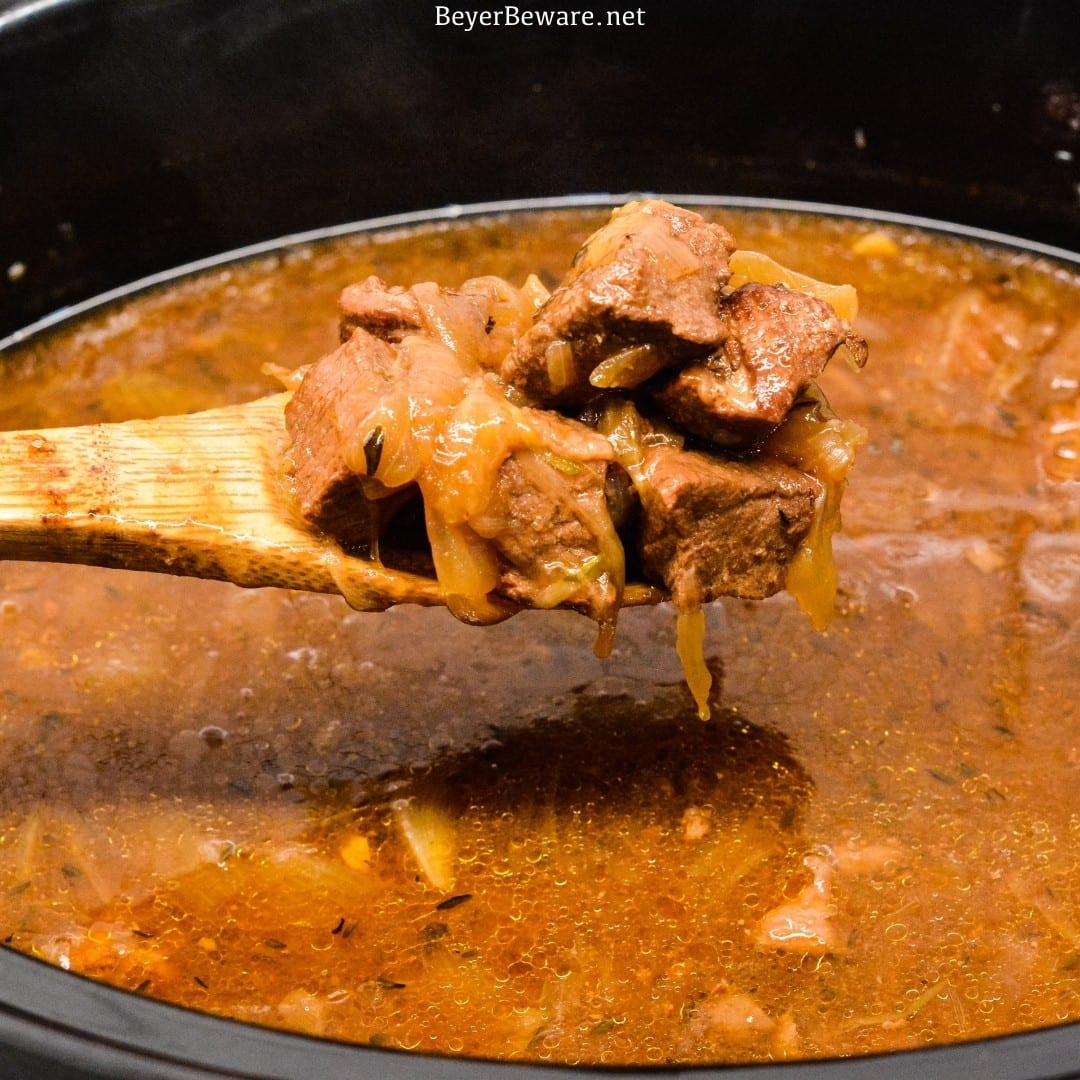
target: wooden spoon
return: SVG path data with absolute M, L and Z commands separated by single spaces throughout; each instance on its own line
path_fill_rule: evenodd
M 284 420 L 287 391 L 242 404 L 177 416 L 66 428 L 0 432 L 0 559 L 76 563 L 224 580 L 246 587 L 281 587 L 314 592 L 341 593 L 355 609 L 379 612 L 397 604 L 442 605 L 446 600 L 437 580 L 345 553 L 335 541 L 305 524 L 292 507 L 285 458 L 288 441 Z M 645 585 L 628 585 L 623 602 L 630 606 L 663 600 L 661 591 Z

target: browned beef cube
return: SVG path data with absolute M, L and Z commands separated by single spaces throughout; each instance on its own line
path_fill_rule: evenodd
M 397 350 L 360 329 L 338 348 L 309 367 L 285 411 L 287 429 L 292 441 L 291 458 L 295 488 L 302 517 L 349 546 L 370 547 L 377 537 L 385 516 L 401 500 L 369 497 L 390 495 L 377 481 L 363 478 L 364 447 L 356 444 L 363 423 L 401 373 L 401 358 Z
M 536 469 L 552 468 L 526 452 L 509 456 L 499 471 L 498 487 L 504 503 L 507 526 L 494 540 L 505 565 L 500 592 L 528 607 L 549 607 L 557 603 L 579 608 L 595 618 L 616 603 L 617 582 L 600 572 L 600 552 L 594 524 L 605 513 L 604 494 L 605 461 L 582 463 L 579 472 L 571 476 L 559 474 L 557 491 L 536 484 Z
M 472 365 L 496 371 L 515 341 L 531 323 L 538 300 L 529 283 L 520 289 L 499 278 L 488 276 L 468 279 L 457 288 L 446 288 L 430 282 L 418 283 L 407 288 L 389 285 L 375 275 L 346 288 L 340 296 L 340 333 L 343 341 L 359 328 L 391 344 L 398 344 L 409 334 L 425 334 L 442 342 L 460 355 L 466 368 Z M 540 296 L 546 295 L 546 290 L 536 281 Z
M 496 545 L 503 567 L 501 592 L 526 606 L 550 607 L 557 603 L 572 605 L 595 617 L 611 609 L 616 600 L 618 584 L 606 570 L 614 569 L 603 561 L 611 555 L 607 545 L 614 543 L 621 563 L 621 551 L 606 509 L 605 483 L 611 452 L 596 434 L 571 420 L 558 420 L 566 430 L 568 443 L 584 444 L 573 447 L 573 456 L 553 462 L 545 455 L 524 449 L 513 452 L 501 465 L 492 498 L 483 520 L 474 523 Z M 586 459 L 587 447 L 595 442 L 597 455 Z
M 828 304 L 810 295 L 779 287 L 749 282 L 721 301 L 722 341 L 711 355 L 672 374 L 661 376 L 652 391 L 668 419 L 681 429 L 720 446 L 758 441 L 781 422 L 799 396 L 821 372 L 838 348 L 846 344 L 860 364 L 866 360 L 866 344 Z
M 777 462 L 761 459 L 748 464 L 658 445 L 646 451 L 641 500 L 640 557 L 647 579 L 668 589 L 677 605 L 685 607 L 708 602 L 725 595 L 761 599 L 783 589 L 787 565 L 811 527 L 819 485 L 811 477 Z
M 423 324 L 419 305 L 411 289 L 389 285 L 380 278 L 373 275 L 360 282 L 347 286 L 339 296 L 340 332 L 342 342 L 346 342 L 358 328 L 389 342 L 398 342 L 405 334 L 420 330 Z
M 722 334 L 717 304 L 729 277 L 728 258 L 735 241 L 724 227 L 706 222 L 700 215 L 654 200 L 632 203 L 614 212 L 609 223 L 592 236 L 578 256 L 568 278 L 552 295 L 506 359 L 501 370 L 502 377 L 532 403 L 543 406 L 580 404 L 594 393 L 588 378 L 598 363 L 625 349 L 641 345 L 654 346 L 663 364 L 675 364 L 710 353 Z

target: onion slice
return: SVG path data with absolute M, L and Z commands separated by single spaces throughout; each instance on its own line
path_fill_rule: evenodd
M 858 312 L 857 292 L 851 284 L 832 285 L 785 267 L 770 257 L 758 252 L 746 250 L 736 250 L 730 255 L 729 266 L 731 274 L 729 285 L 736 289 L 751 282 L 769 285 L 783 285 L 792 290 L 807 293 L 829 304 L 839 317 L 850 322 L 854 320 Z

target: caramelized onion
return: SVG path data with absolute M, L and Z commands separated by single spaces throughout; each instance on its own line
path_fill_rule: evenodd
M 508 618 L 516 610 L 508 601 L 490 596 L 499 586 L 500 574 L 497 556 L 491 544 L 479 536 L 467 525 L 449 523 L 433 506 L 426 508 L 426 525 L 437 577 L 444 591 L 448 608 L 454 616 L 464 622 L 482 625 L 492 624 Z
M 446 810 L 430 802 L 423 802 L 416 797 L 395 800 L 391 805 L 395 822 L 426 879 L 432 887 L 445 893 L 452 888 L 455 876 L 457 841 L 454 820 Z
M 574 378 L 574 368 L 572 348 L 568 342 L 560 339 L 552 342 L 546 349 L 544 355 L 548 378 L 553 391 L 557 393 L 563 390 L 570 385 Z
M 456 355 L 459 365 L 471 370 L 476 368 L 476 358 L 480 350 L 479 334 L 483 332 L 481 327 L 473 326 L 449 301 L 443 290 L 436 284 L 428 282 L 412 286 L 411 290 L 418 303 L 425 329 Z
M 813 477 L 820 483 L 822 491 L 816 502 L 814 520 L 809 533 L 800 546 L 787 570 L 786 587 L 817 630 L 824 629 L 831 620 L 835 605 L 837 577 L 832 551 L 832 539 L 841 526 L 840 506 L 848 475 L 854 465 L 857 448 L 866 442 L 867 433 L 859 424 L 838 418 L 831 410 L 821 390 L 815 385 L 808 390 L 806 399 L 794 407 L 786 420 L 770 437 L 765 446 L 766 452 Z
M 712 684 L 712 677 L 706 665 L 704 655 L 705 633 L 705 616 L 700 604 L 677 610 L 676 635 L 676 649 L 691 693 L 697 706 L 698 716 L 703 720 L 708 720 L 710 716 L 709 695 Z
M 642 219 L 643 226 L 637 236 L 643 247 L 664 266 L 667 273 L 674 278 L 684 277 L 701 269 L 701 261 L 684 240 L 673 234 L 671 224 L 661 216 L 653 214 L 645 214 Z
M 482 510 L 489 500 L 499 469 L 517 441 L 512 415 L 514 407 L 504 399 L 489 393 L 484 379 L 471 382 L 461 401 L 445 413 L 434 440 L 433 451 L 426 470 L 420 479 L 425 501 L 434 504 L 446 520 L 463 524 Z
M 403 486 L 414 481 L 420 466 L 420 451 L 411 424 L 411 409 L 408 394 L 402 389 L 396 389 L 383 397 L 378 408 L 373 411 L 362 426 L 358 428 L 349 444 L 347 459 L 350 469 L 359 476 L 378 481 L 378 485 L 364 485 L 369 498 L 377 497 L 376 492 L 366 489 L 380 485 L 387 489 Z M 381 432 L 378 461 L 374 463 L 370 449 L 377 432 Z M 371 463 L 376 465 L 374 470 L 368 468 Z
M 729 283 L 732 288 L 738 288 L 750 282 L 772 285 L 781 284 L 793 290 L 806 293 L 830 304 L 838 316 L 850 322 L 856 317 L 858 310 L 858 300 L 855 288 L 849 284 L 831 285 L 785 267 L 770 257 L 756 251 L 736 250 L 730 255 L 729 264 L 731 275 Z
M 535 273 L 530 273 L 519 291 L 522 300 L 527 306 L 528 315 L 530 319 L 547 301 L 551 297 L 551 292 L 541 281 Z
M 616 460 L 628 473 L 636 487 L 640 488 L 644 481 L 642 472 L 645 448 L 650 446 L 669 445 L 682 448 L 683 437 L 656 422 L 647 422 L 629 399 L 611 397 L 605 400 L 596 420 L 597 429 L 610 443 Z
M 621 388 L 632 389 L 642 384 L 666 366 L 666 360 L 663 354 L 656 346 L 649 344 L 641 344 L 618 351 L 595 367 L 589 377 L 590 384 L 598 388 Z
M 676 279 L 701 270 L 701 261 L 685 241 L 673 233 L 671 222 L 658 213 L 646 202 L 629 202 L 614 212 L 608 223 L 595 232 L 577 254 L 567 281 L 604 262 L 624 241 L 634 239 L 661 265 L 668 276 Z

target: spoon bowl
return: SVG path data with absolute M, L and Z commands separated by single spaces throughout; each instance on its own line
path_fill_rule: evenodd
M 322 593 L 340 593 L 356 610 L 381 611 L 398 604 L 445 605 L 446 597 L 437 580 L 348 553 L 332 538 L 306 524 L 293 508 L 286 459 L 288 440 L 283 414 L 291 392 L 281 392 L 243 403 L 176 416 L 62 428 L 0 432 L 0 559 L 76 563 L 229 581 L 242 587 L 275 587 Z M 632 583 L 625 588 L 624 605 L 653 604 L 665 598 L 661 589 Z

